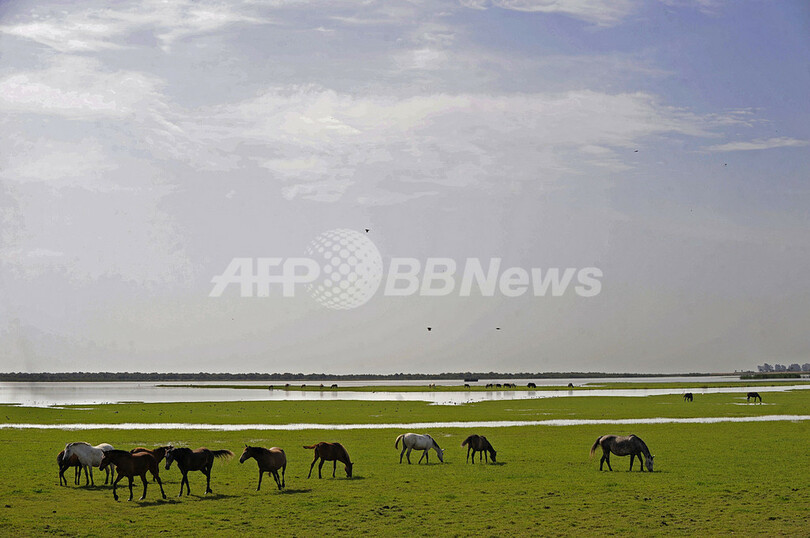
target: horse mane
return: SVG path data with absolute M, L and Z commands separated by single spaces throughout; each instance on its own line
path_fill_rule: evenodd
M 631 434 L 630 437 L 636 439 L 640 445 L 643 453 L 644 453 L 645 457 L 647 457 L 651 456 L 651 454 L 646 444 L 641 438 L 634 434 Z
M 105 455 L 114 456 L 120 456 L 125 454 L 128 455 L 132 456 L 132 455 L 129 451 L 117 449 L 113 449 L 105 452 Z
M 350 463 L 351 463 L 350 457 L 347 450 L 345 448 L 342 444 L 336 442 L 334 445 L 339 446 L 345 456 L 347 461 Z
M 429 438 L 433 443 L 437 449 L 441 450 L 441 448 L 434 438 L 428 434 L 425 434 L 425 436 Z

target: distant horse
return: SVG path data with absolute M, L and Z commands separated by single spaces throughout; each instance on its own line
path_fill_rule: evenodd
M 429 462 L 428 453 L 429 449 L 434 449 L 436 452 L 440 461 L 443 462 L 443 451 L 435 440 L 430 435 L 426 434 L 422 435 L 413 433 L 400 434 L 396 439 L 395 444 L 396 449 L 401 439 L 403 442 L 403 447 L 400 456 L 400 465 L 402 462 L 403 455 L 407 454 L 407 458 L 408 464 L 411 464 L 410 458 L 410 454 L 413 449 L 424 451 L 418 462 L 419 464 L 424 457 L 427 463 Z
M 467 446 L 467 461 L 469 462 L 470 451 L 472 450 L 472 461 L 473 465 L 476 452 L 480 452 L 479 457 L 479 463 L 483 456 L 483 459 L 488 462 L 487 455 L 487 451 L 494 464 L 496 461 L 496 452 L 485 436 L 481 436 L 474 434 L 467 437 L 461 444 L 462 447 Z
M 185 483 L 187 495 L 190 495 L 190 490 L 188 476 L 188 471 L 200 471 L 206 476 L 207 480 L 206 489 L 205 493 L 213 493 L 210 487 L 210 477 L 211 471 L 215 458 L 226 458 L 234 455 L 230 450 L 217 450 L 213 451 L 203 447 L 193 451 L 185 447 L 183 448 L 171 448 L 166 450 L 165 457 L 166 460 L 165 469 L 168 470 L 173 462 L 177 460 L 177 465 L 182 474 L 180 493 L 178 496 L 182 496 L 183 486 Z
M 64 459 L 64 450 L 57 455 L 57 462 L 59 470 L 59 477 L 60 487 L 63 483 L 67 487 L 67 481 L 63 473 L 70 467 L 75 467 L 74 478 L 74 485 L 79 485 L 82 467 L 77 455 L 73 454 L 70 459 Z
M 240 463 L 244 463 L 248 458 L 254 458 L 258 464 L 259 474 L 259 479 L 257 489 L 259 492 L 262 480 L 263 473 L 267 472 L 272 474 L 277 484 L 279 490 L 285 487 L 285 477 L 287 461 L 283 449 L 276 447 L 268 449 L 261 447 L 252 447 L 245 444 L 245 448 L 240 458 Z M 279 480 L 278 469 L 282 469 L 282 475 Z
M 77 456 L 83 469 L 84 468 L 86 476 L 89 468 L 90 485 L 94 486 L 93 471 L 93 467 L 99 467 L 102 459 L 105 452 L 113 449 L 111 445 L 103 443 L 94 447 L 85 442 L 68 443 L 65 447 L 63 459 L 70 460 L 73 455 Z M 105 468 L 106 471 L 105 486 L 111 478 L 109 468 Z
M 653 472 L 653 462 L 654 456 L 651 455 L 646 445 L 640 438 L 635 435 L 624 436 L 606 435 L 598 438 L 593 445 L 590 451 L 590 455 L 592 458 L 597 446 L 601 446 L 603 451 L 603 455 L 600 461 L 600 472 L 602 469 L 603 463 L 607 463 L 609 470 L 612 471 L 610 463 L 610 453 L 620 456 L 631 455 L 630 466 L 631 472 L 633 464 L 635 458 L 638 457 L 640 464 L 640 472 L 644 470 L 641 464 L 641 456 L 643 453 L 648 471 Z
M 302 446 L 306 449 L 314 449 L 314 459 L 311 465 L 307 478 L 310 478 L 314 464 L 320 459 L 319 470 L 319 479 L 322 478 L 321 469 L 326 461 L 333 461 L 333 479 L 335 476 L 337 460 L 345 464 L 345 470 L 348 478 L 352 478 L 352 472 L 353 464 L 346 449 L 339 443 L 320 442 L 310 446 Z
M 683 395 L 683 399 L 684 401 L 693 402 L 693 395 L 690 391 L 690 393 L 686 393 Z
M 159 476 L 159 466 L 154 456 L 148 452 L 141 452 L 133 454 L 124 450 L 110 450 L 105 453 L 99 468 L 104 469 L 112 464 L 116 466 L 117 476 L 113 482 L 113 494 L 115 501 L 119 500 L 116 492 L 117 484 L 125 475 L 128 479 L 128 483 L 130 495 L 128 501 L 131 501 L 133 497 L 133 477 L 137 475 L 141 478 L 143 485 L 143 493 L 139 500 L 144 500 L 146 496 L 147 486 L 146 472 L 149 471 L 160 487 L 162 498 L 167 499 Z
M 756 403 L 758 399 L 761 404 L 762 400 L 762 399 L 758 392 L 748 392 L 747 395 L 747 399 L 748 403 L 753 398 Z
M 529 382 L 527 385 L 528 388 L 536 388 L 536 384 L 532 382 Z

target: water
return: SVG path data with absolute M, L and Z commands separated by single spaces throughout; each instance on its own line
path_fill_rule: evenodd
M 790 385 L 775 387 L 761 387 L 749 381 L 737 387 L 719 388 L 700 388 L 701 384 L 714 381 L 740 381 L 732 376 L 708 376 L 696 378 L 657 378 L 587 379 L 570 380 L 579 387 L 587 382 L 600 383 L 621 381 L 654 383 L 667 381 L 694 383 L 694 388 L 618 389 L 519 391 L 508 390 L 440 392 L 389 392 L 332 391 L 327 388 L 321 391 L 243 389 L 225 388 L 193 388 L 182 386 L 160 387 L 154 382 L 0 382 L 0 403 L 37 407 L 72 405 L 88 405 L 128 402 L 160 403 L 183 402 L 267 401 L 321 401 L 326 400 L 403 401 L 420 401 L 440 405 L 454 405 L 487 401 L 529 399 L 578 396 L 622 396 L 639 397 L 655 395 L 673 395 L 691 392 L 695 394 L 718 393 L 744 393 L 750 390 L 765 392 L 804 389 L 810 389 L 810 385 Z M 388 386 L 423 385 L 426 381 L 387 381 Z M 545 380 L 533 380 L 538 385 L 548 386 L 566 384 L 568 380 Z M 343 387 L 369 385 L 369 381 L 337 382 Z M 517 380 L 481 380 L 476 386 L 492 382 L 517 382 Z M 234 385 L 255 385 L 264 383 L 251 381 L 228 383 Z M 464 381 L 447 381 L 446 384 L 462 385 Z M 222 382 L 196 383 L 197 385 L 217 384 Z M 308 386 L 320 384 L 309 380 Z M 522 386 L 530 380 L 520 380 Z
M 651 424 L 683 424 L 687 423 L 708 424 L 728 422 L 738 423 L 749 422 L 779 422 L 783 421 L 802 422 L 810 420 L 810 415 L 768 415 L 764 416 L 732 417 L 653 418 L 631 419 L 554 419 L 534 421 L 468 421 L 366 424 L 325 424 L 305 423 L 283 424 L 203 424 L 181 423 L 148 423 L 44 424 L 21 423 L 11 424 L 0 424 L 0 429 L 85 430 L 107 429 L 112 430 L 202 430 L 225 431 L 268 430 L 280 431 L 303 430 L 377 430 L 381 429 L 420 430 L 439 428 L 485 428 L 531 426 L 626 425 Z

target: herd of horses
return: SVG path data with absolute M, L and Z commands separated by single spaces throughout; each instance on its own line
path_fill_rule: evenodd
M 75 468 L 74 483 L 79 486 L 82 468 L 85 474 L 85 485 L 94 485 L 93 467 L 106 472 L 105 484 L 112 483 L 114 500 L 118 500 L 117 485 L 124 478 L 128 478 L 129 500 L 133 499 L 133 479 L 139 476 L 143 484 L 141 500 L 145 499 L 148 487 L 147 472 L 159 486 L 162 498 L 167 499 L 159 473 L 159 464 L 165 460 L 165 469 L 169 470 L 175 461 L 182 476 L 179 495 L 190 495 L 188 475 L 189 471 L 201 471 L 206 477 L 206 494 L 211 493 L 211 472 L 215 459 L 232 457 L 234 453 L 227 449 L 211 450 L 204 448 L 193 449 L 168 445 L 150 449 L 138 447 L 129 451 L 116 449 L 108 443 L 93 446 L 85 442 L 70 442 L 57 456 L 60 485 L 68 485 L 63 473 L 71 467 Z M 597 447 L 601 446 L 603 453 L 600 463 L 601 471 L 605 462 L 611 471 L 610 454 L 621 456 L 631 455 L 630 471 L 637 456 L 641 470 L 653 471 L 653 458 L 644 442 L 637 435 L 624 436 L 606 435 L 598 438 L 590 450 L 591 458 Z M 268 448 L 246 445 L 238 462 L 242 463 L 252 458 L 257 462 L 259 473 L 257 491 L 260 491 L 264 472 L 272 475 L 279 490 L 286 487 L 287 458 L 283 449 L 276 447 Z M 345 447 L 339 443 L 319 442 L 302 448 L 315 450 L 307 478 L 311 477 L 314 466 L 319 460 L 318 479 L 322 478 L 322 467 L 327 462 L 333 462 L 333 479 L 336 474 L 337 462 L 343 463 L 347 477 L 352 478 L 353 464 Z M 405 457 L 409 465 L 411 450 L 423 451 L 418 463 L 429 462 L 429 451 L 435 451 L 440 462 L 444 463 L 444 451 L 432 436 L 427 434 L 405 433 L 395 439 L 395 449 L 402 443 L 399 464 Z M 477 453 L 480 461 L 495 463 L 497 452 L 485 436 L 474 434 L 468 436 L 460 445 L 467 448 L 467 462 L 474 464 Z M 112 480 L 111 470 L 118 475 Z
M 750 403 L 752 399 L 756 403 L 757 401 L 762 404 L 762 398 L 758 392 L 748 392 L 746 396 L 746 400 Z M 694 402 L 694 396 L 692 392 L 688 392 L 683 394 L 683 400 L 686 402 Z

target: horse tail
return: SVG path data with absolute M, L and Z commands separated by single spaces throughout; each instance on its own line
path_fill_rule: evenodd
M 398 448 L 399 441 L 404 438 L 404 434 L 400 434 L 396 439 L 395 444 L 395 448 Z M 403 439 L 403 443 L 404 445 L 404 441 Z
M 600 436 L 594 443 L 591 448 L 590 451 L 590 457 L 592 458 L 597 448 L 600 444 L 601 439 L 602 441 L 602 436 Z
M 315 444 L 311 446 L 303 446 L 304 449 L 313 449 L 317 448 L 317 444 Z
M 210 451 L 215 458 L 226 458 L 231 457 L 235 454 L 229 450 L 225 449 L 221 450 Z
M 463 447 L 467 445 L 471 442 L 472 436 L 473 435 L 469 436 L 461 443 L 462 448 Z

